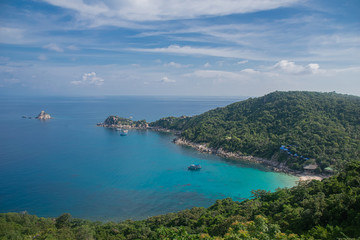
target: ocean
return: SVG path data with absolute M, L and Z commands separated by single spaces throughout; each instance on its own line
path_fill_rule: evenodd
M 261 166 L 235 162 L 212 155 L 200 153 L 190 148 L 176 145 L 171 142 L 175 135 L 144 130 L 130 130 L 127 136 L 120 136 L 119 132 L 96 126 L 97 122 L 103 122 L 109 114 L 141 120 L 153 121 L 166 116 L 194 115 L 244 99 L 240 97 L 150 97 L 123 96 L 113 97 L 0 97 L 0 212 L 19 212 L 23 211 L 43 217 L 56 217 L 66 212 L 75 217 L 104 221 L 135 220 L 194 207 L 208 207 L 217 200 L 229 197 L 240 201 L 251 196 L 251 190 L 262 189 L 272 191 L 280 187 L 290 187 L 296 184 L 297 178 L 281 173 L 272 172 Z M 21 117 L 26 116 L 35 117 L 42 109 L 51 114 L 54 119 L 43 121 Z M 186 167 L 193 163 L 202 164 L 202 169 L 196 172 L 188 171 Z

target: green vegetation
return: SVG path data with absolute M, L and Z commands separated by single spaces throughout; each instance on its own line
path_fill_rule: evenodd
M 149 124 L 149 126 L 154 127 L 160 127 L 165 129 L 176 130 L 176 131 L 184 129 L 185 126 L 191 118 L 191 117 L 186 116 L 176 117 L 171 117 L 173 116 L 169 117 L 162 118 L 156 121 Z
M 129 118 L 124 118 L 116 116 L 109 116 L 104 122 L 105 125 L 110 125 L 108 126 L 115 125 L 120 125 L 129 127 L 142 128 L 147 128 L 148 125 L 146 121 L 144 120 L 135 121 Z
M 64 214 L 55 219 L 47 218 L 40 218 L 29 214 L 13 213 L 0 214 L 0 239 L 181 239 L 185 240 L 190 239 L 298 239 L 331 239 L 360 238 L 360 163 L 357 161 L 349 163 L 341 173 L 320 182 L 315 180 L 308 183 L 302 183 L 290 189 L 279 189 L 273 193 L 260 190 L 253 191 L 253 199 L 240 202 L 236 202 L 229 199 L 219 200 L 209 208 L 194 208 L 174 213 L 152 217 L 141 221 L 126 221 L 118 223 L 111 222 L 103 223 L 71 218 L 70 214 Z
M 262 97 L 250 99 L 232 104 L 222 108 L 218 108 L 190 118 L 178 118 L 170 117 L 159 120 L 150 124 L 150 126 L 167 128 L 182 131 L 181 137 L 196 143 L 204 143 L 213 148 L 217 149 L 221 148 L 230 152 L 236 152 L 242 155 L 249 155 L 261 157 L 285 163 L 289 167 L 295 170 L 303 170 L 304 166 L 317 163 L 317 172 L 333 169 L 337 170 L 342 169 L 349 160 L 360 160 L 360 97 L 331 93 L 305 92 L 274 92 Z M 281 145 L 291 145 L 291 156 L 285 151 L 280 151 Z

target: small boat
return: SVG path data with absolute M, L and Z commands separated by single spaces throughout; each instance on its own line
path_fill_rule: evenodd
M 201 168 L 200 164 L 191 164 L 188 168 L 188 170 L 193 170 L 191 171 L 196 170 L 200 170 Z
M 120 136 L 121 135 L 122 136 L 126 136 L 128 134 L 128 130 L 121 130 Z

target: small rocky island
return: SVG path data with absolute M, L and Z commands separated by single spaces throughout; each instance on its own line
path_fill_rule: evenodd
M 105 123 L 99 123 L 96 125 L 109 128 L 113 128 L 132 129 L 146 129 L 149 127 L 148 123 L 144 120 L 134 121 L 129 118 L 124 118 L 116 116 L 110 116 L 103 122 Z
M 180 135 L 181 131 L 176 130 L 162 126 L 157 125 L 158 121 L 164 122 L 175 117 L 170 117 L 159 120 L 155 122 L 149 123 L 145 121 L 147 120 L 140 120 L 136 121 L 131 119 L 132 118 L 125 118 L 117 116 L 111 116 L 107 117 L 105 121 L 102 123 L 98 123 L 97 126 L 116 129 L 132 129 L 145 130 L 147 129 L 155 131 L 166 132 L 171 132 L 175 134 L 176 135 Z M 183 116 L 182 115 L 181 119 L 185 118 L 189 117 Z
M 51 114 L 46 113 L 43 109 L 36 118 L 37 119 L 43 120 L 47 120 L 53 118 L 49 115 Z

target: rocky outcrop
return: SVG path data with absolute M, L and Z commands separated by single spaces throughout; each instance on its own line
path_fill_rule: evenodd
M 44 112 L 46 111 L 42 110 L 36 118 L 37 119 L 43 120 L 47 120 L 52 118 L 50 115 L 50 114 Z

